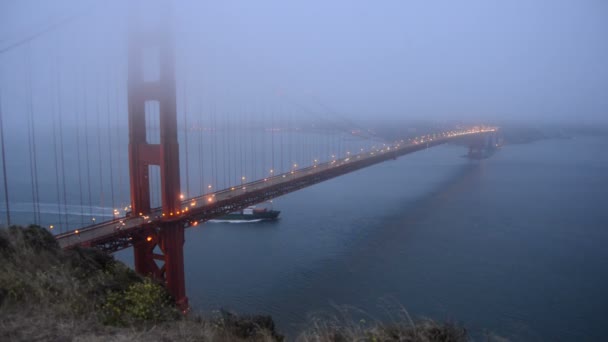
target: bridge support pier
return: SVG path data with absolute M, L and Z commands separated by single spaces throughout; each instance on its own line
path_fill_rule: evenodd
M 165 227 L 161 228 L 159 235 L 160 245 L 165 257 L 165 275 L 166 285 L 169 291 L 173 296 L 179 308 L 184 312 L 188 310 L 188 300 L 186 296 L 185 283 L 183 248 L 185 240 L 184 235 L 184 227 L 178 223 L 168 223 Z
M 469 143 L 468 157 L 471 159 L 481 159 L 485 158 L 489 156 L 493 153 L 496 148 L 497 144 L 497 138 L 495 133 L 487 133 L 477 137 Z
M 157 280 L 164 282 L 168 290 L 174 298 L 180 310 L 184 312 L 188 311 L 188 300 L 186 296 L 185 286 L 184 265 L 183 248 L 185 241 L 184 232 L 184 228 L 180 223 L 174 222 L 167 222 L 157 229 L 151 229 L 144 240 L 139 241 L 133 245 L 136 272 L 142 275 L 149 276 Z

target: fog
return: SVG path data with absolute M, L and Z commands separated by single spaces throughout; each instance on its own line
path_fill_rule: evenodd
M 52 233 L 63 249 L 81 246 L 100 248 L 142 273 L 163 280 L 179 308 L 209 315 L 217 309 L 268 315 L 289 340 L 307 326 L 336 327 L 339 332 L 313 336 L 340 336 L 355 330 L 364 339 L 387 340 L 368 333 L 385 332 L 391 336 L 446 337 L 433 322 L 411 325 L 420 317 L 448 323 L 446 329 L 460 335 L 461 324 L 473 340 L 605 340 L 608 311 L 608 240 L 606 200 L 608 177 L 608 0 L 308 0 L 304 1 L 228 0 L 0 0 L 0 260 L 0 309 L 11 308 L 0 335 L 23 340 L 58 340 L 111 332 L 113 338 L 128 330 L 142 340 L 188 338 L 190 329 L 212 340 L 207 330 L 233 326 L 257 332 L 256 318 L 241 326 L 229 316 L 200 325 L 162 323 L 162 328 L 140 331 L 95 325 L 98 318 L 129 325 L 144 311 L 173 318 L 142 302 L 166 303 L 158 297 L 146 297 L 132 312 L 113 303 L 131 304 L 133 286 L 109 277 L 118 268 L 89 252 L 61 254 L 36 239 L 33 228 L 23 235 L 34 247 L 10 242 L 4 226 L 35 224 Z M 161 23 L 170 32 L 172 49 L 165 49 L 162 31 L 147 44 L 136 42 L 149 36 L 133 34 Z M 18 249 L 41 252 L 20 267 Z M 129 65 L 129 50 L 144 56 Z M 345 317 L 344 331 L 330 318 Z M 38 262 L 48 256 L 67 264 Z M 68 263 L 79 267 L 68 279 Z M 86 260 L 97 260 L 89 271 Z M 66 308 L 78 308 L 74 318 Z M 177 335 L 163 335 L 175 327 Z
M 176 1 L 173 8 L 178 92 L 194 104 L 211 103 L 228 111 L 270 108 L 278 112 L 333 112 L 354 120 L 404 119 L 463 120 L 490 122 L 520 121 L 583 123 L 607 122 L 608 99 L 605 95 L 608 85 L 608 4 L 604 1 L 578 1 L 550 0 L 493 2 L 485 1 L 322 1 L 313 0 L 298 2 L 270 1 Z M 23 109 L 25 83 L 30 73 L 36 111 L 43 113 L 59 83 L 66 103 L 86 88 L 90 96 L 109 87 L 121 97 L 125 97 L 128 6 L 124 1 L 2 1 L 0 9 L 0 86 L 5 112 L 17 112 Z M 144 18 L 154 18 L 153 12 L 144 14 Z M 178 97 L 178 107 L 187 103 Z

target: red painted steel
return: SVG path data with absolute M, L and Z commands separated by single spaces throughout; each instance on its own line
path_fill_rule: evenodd
M 161 193 L 162 208 L 164 212 L 173 212 L 179 210 L 181 204 L 180 197 L 179 149 L 177 137 L 176 96 L 173 52 L 169 16 L 169 1 L 146 2 L 146 6 L 159 5 L 157 9 L 165 16 L 154 30 L 142 31 L 137 28 L 137 9 L 132 7 L 130 31 L 129 35 L 128 90 L 129 120 L 129 160 L 132 215 L 141 216 L 149 214 L 151 210 L 150 187 L 148 171 L 150 165 L 160 165 Z M 186 310 L 189 303 L 186 296 L 183 259 L 184 227 L 178 224 L 161 220 L 152 227 L 146 228 L 141 234 L 143 238 L 133 244 L 136 272 L 163 280 L 181 309 Z M 160 142 L 153 144 L 146 140 L 146 105 L 147 101 L 157 101 L 159 109 Z M 157 80 L 147 80 L 143 69 L 145 57 L 155 57 L 158 61 Z M 155 52 L 158 56 L 145 56 L 151 52 Z M 159 249 L 162 254 L 154 252 Z

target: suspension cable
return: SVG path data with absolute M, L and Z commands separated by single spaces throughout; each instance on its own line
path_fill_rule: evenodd
M 216 190 L 219 187 L 217 170 L 218 166 L 218 135 L 219 133 L 217 123 L 217 116 L 215 110 L 215 101 L 213 107 L 214 108 L 210 108 L 210 113 L 212 121 L 213 143 L 211 150 L 212 159 L 211 176 L 211 181 L 215 187 Z M 226 177 L 227 170 L 224 167 L 224 177 Z
M 96 102 L 96 129 L 98 153 L 98 157 L 99 165 L 98 163 L 99 179 L 100 203 L 101 211 L 104 207 L 104 198 L 103 181 L 102 158 L 101 135 L 100 110 L 99 95 L 100 97 L 99 90 L 99 84 L 98 82 L 97 87 Z
M 231 129 L 229 129 L 229 123 L 230 111 L 228 111 L 224 117 L 224 126 L 222 130 L 222 155 L 223 169 L 229 172 L 224 171 L 224 187 L 232 186 L 232 179 L 234 179 L 232 175 L 233 169 L 231 166 L 231 143 L 232 137 L 228 135 L 231 133 Z M 228 182 L 226 182 L 226 174 L 228 174 Z M 214 112 L 217 108 L 214 103 Z M 235 172 L 235 178 L 236 176 L 236 170 Z M 227 153 L 225 152 L 227 148 Z M 228 165 L 228 167 L 225 166 Z M 216 174 L 217 177 L 217 171 Z
M 184 116 L 183 114 L 184 120 L 184 129 L 185 151 L 185 165 L 186 171 L 185 169 L 186 179 L 186 193 L 189 199 L 190 197 L 190 189 L 189 166 L 189 160 L 188 137 L 188 132 L 187 109 L 187 98 L 186 79 L 184 82 L 184 98 L 183 96 L 184 102 L 183 108 Z
M 59 159 L 57 149 L 57 106 L 59 95 L 58 80 L 58 76 L 55 72 L 55 78 L 54 80 L 56 84 L 55 93 L 55 100 L 53 101 L 52 110 L 53 122 L 52 126 L 53 134 L 53 146 L 54 164 L 55 174 L 56 194 L 57 212 L 60 230 L 62 233 L 64 230 L 63 222 L 62 222 L 60 186 L 59 169 Z
M 2 100 L 1 89 L 0 92 L 0 146 L 2 161 L 3 178 L 4 188 L 4 195 L 6 212 L 7 226 L 11 226 L 9 195 L 8 183 L 7 178 L 8 178 L 6 168 L 5 144 L 4 137 L 3 115 L 2 106 Z
M 110 190 L 111 202 L 112 218 L 114 218 L 115 207 L 114 188 L 115 183 L 114 182 L 113 168 L 112 137 L 111 117 L 110 102 L 110 74 L 108 71 L 108 75 L 106 81 L 106 113 L 108 145 L 109 157 L 110 179 Z M 99 132 L 100 136 L 102 134 Z
M 82 174 L 81 155 L 80 132 L 80 118 L 81 114 L 79 113 L 78 106 L 78 101 L 75 106 L 76 110 L 74 112 L 76 116 L 76 149 L 77 159 L 78 167 L 77 165 L 78 177 L 79 194 L 80 216 L 81 226 L 84 226 L 84 210 L 83 195 Z M 81 106 L 83 103 L 83 101 L 80 101 Z M 77 93 L 77 89 L 75 89 L 75 93 Z M 86 107 L 86 105 L 82 107 Z
M 29 43 L 26 53 L 26 58 L 25 60 L 27 65 L 26 90 L 27 88 L 26 103 L 27 113 L 26 117 L 27 123 L 28 147 L 29 157 L 30 175 L 32 198 L 32 202 L 34 218 L 34 223 L 39 224 L 38 186 L 37 182 L 38 178 L 37 175 L 36 152 L 34 132 L 33 111 L 31 77 L 31 68 Z
M 58 106 L 59 132 L 60 150 L 61 172 L 63 188 L 63 203 L 65 223 L 67 229 L 69 225 L 68 220 L 67 199 L 65 171 L 64 145 L 63 134 L 63 116 L 61 104 L 61 81 L 58 77 Z
M 89 136 L 90 130 L 89 126 L 88 113 L 88 95 L 86 81 L 85 77 L 85 84 L 83 88 L 84 93 L 83 96 L 83 100 L 85 105 L 84 110 L 85 146 L 86 165 L 87 181 L 88 204 L 89 210 L 89 220 L 93 219 L 93 214 L 92 210 L 93 204 L 92 198 L 91 181 L 91 170 L 90 159 Z
M 122 147 L 121 138 L 120 127 L 121 129 L 120 120 L 121 117 L 120 112 L 120 89 L 118 79 L 116 81 L 116 109 L 115 107 L 116 115 L 116 142 L 119 147 Z M 122 159 L 120 153 L 118 155 L 118 187 L 118 192 L 119 206 L 123 206 L 123 180 L 122 175 L 123 177 Z
M 200 179 L 200 195 L 203 195 L 205 191 L 205 175 L 203 161 L 203 151 L 202 147 L 203 143 L 203 127 L 201 123 L 201 118 L 203 115 L 202 100 L 199 104 L 199 109 L 198 124 L 197 123 L 198 129 L 197 139 L 198 143 L 198 159 Z
M 271 148 L 272 152 L 271 159 L 271 172 L 269 169 L 269 171 L 272 177 L 273 176 L 275 171 L 275 128 L 275 110 L 271 110 L 271 131 L 270 129 L 271 137 Z

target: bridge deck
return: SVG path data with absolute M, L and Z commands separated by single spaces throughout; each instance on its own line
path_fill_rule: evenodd
M 372 165 L 429 147 L 456 140 L 462 137 L 482 134 L 495 131 L 495 129 L 479 129 L 438 134 L 438 138 L 417 139 L 406 143 L 402 141 L 375 151 L 356 154 L 329 162 L 315 165 L 255 181 L 183 201 L 181 211 L 173 213 L 163 213 L 160 207 L 149 212 L 112 220 L 55 236 L 62 248 L 69 248 L 77 245 L 96 246 L 109 251 L 114 251 L 128 247 L 146 236 L 150 229 L 154 229 L 162 221 L 180 221 L 186 226 L 195 226 L 202 222 L 225 215 L 229 213 L 338 176 Z

